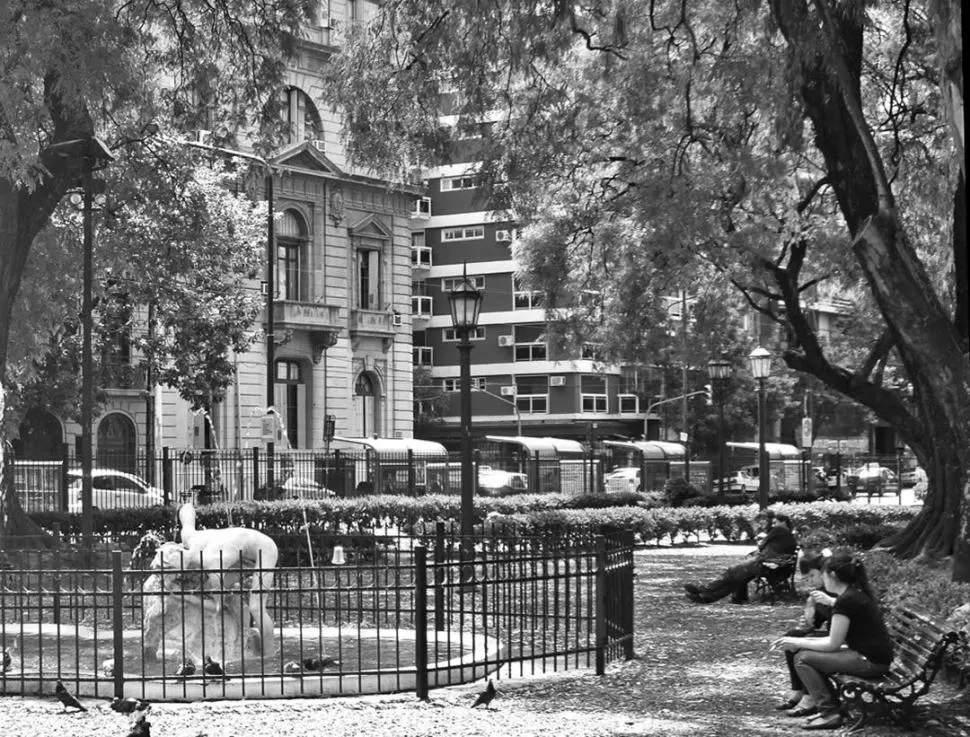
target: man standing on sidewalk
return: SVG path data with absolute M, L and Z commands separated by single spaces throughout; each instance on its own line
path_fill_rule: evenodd
M 706 584 L 689 583 L 684 585 L 688 598 L 698 603 L 712 603 L 732 593 L 732 603 L 742 604 L 748 601 L 748 583 L 760 574 L 762 563 L 772 561 L 779 561 L 796 555 L 798 544 L 792 532 L 790 518 L 785 515 L 772 515 L 767 516 L 768 531 L 758 545 L 758 551 L 740 563 L 727 569 L 716 579 Z

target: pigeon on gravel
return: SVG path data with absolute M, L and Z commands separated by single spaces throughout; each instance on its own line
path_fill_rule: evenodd
M 0 668 L 0 672 L 7 672 L 12 664 L 12 658 L 8 648 L 3 648 L 2 655 L 2 668 Z
M 179 666 L 175 673 L 176 676 L 185 677 L 195 675 L 197 669 L 195 663 L 191 660 L 184 660 Z
M 149 702 L 132 697 L 128 697 L 123 699 L 119 697 L 114 697 L 108 706 L 114 711 L 125 714 L 132 714 L 146 710 L 149 706 Z
M 482 705 L 489 709 L 490 704 L 497 694 L 497 691 L 494 686 L 492 679 L 489 679 L 486 689 L 479 694 L 475 702 L 472 706 L 472 708 Z
M 295 661 L 289 661 L 284 664 L 283 668 L 283 672 L 287 674 L 298 674 L 302 672 L 302 668 L 301 664 Z
M 212 676 L 224 676 L 225 672 L 220 663 L 213 660 L 211 656 L 205 655 L 203 659 L 203 673 Z
M 80 711 L 88 712 L 87 710 L 66 688 L 61 681 L 57 681 L 55 688 L 55 696 L 64 705 L 64 711 L 67 711 L 68 707 L 72 707 Z
M 127 737 L 151 737 L 150 730 L 151 723 L 147 721 L 146 716 L 144 712 L 140 712 L 133 722 Z
M 341 664 L 333 658 L 328 656 L 321 657 L 323 658 L 314 657 L 310 657 L 302 659 L 302 669 L 305 671 L 320 671 L 329 666 L 335 666 Z

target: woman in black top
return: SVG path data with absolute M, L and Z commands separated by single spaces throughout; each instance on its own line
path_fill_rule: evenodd
M 841 726 L 842 720 L 837 699 L 828 681 L 827 674 L 842 673 L 868 678 L 879 677 L 887 672 L 893 657 L 893 647 L 875 596 L 870 588 L 864 567 L 859 559 L 850 553 L 843 552 L 835 554 L 823 562 L 822 577 L 824 588 L 836 596 L 827 637 L 814 638 L 782 637 L 772 643 L 771 649 L 793 650 L 795 670 L 819 712 L 802 727 L 806 729 L 833 729 Z
M 832 552 L 828 547 L 817 553 L 806 552 L 798 559 L 798 570 L 810 591 L 806 599 L 803 616 L 797 626 L 788 630 L 785 635 L 789 637 L 823 637 L 827 635 L 834 602 L 836 597 L 824 589 L 821 576 L 821 571 L 824 560 L 831 556 Z M 816 713 L 816 709 L 812 698 L 807 693 L 794 667 L 795 650 L 787 650 L 785 656 L 790 678 L 791 688 L 787 698 L 776 706 L 777 710 L 793 710 L 787 712 L 789 716 L 804 716 Z

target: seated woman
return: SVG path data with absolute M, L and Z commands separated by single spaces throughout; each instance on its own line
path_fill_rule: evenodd
M 784 633 L 789 637 L 821 637 L 827 635 L 835 597 L 824 589 L 821 576 L 821 570 L 824 560 L 832 555 L 832 551 L 827 548 L 817 553 L 805 553 L 798 560 L 798 570 L 811 592 L 806 599 L 802 618 L 798 625 Z M 794 650 L 787 650 L 785 654 L 791 685 L 791 689 L 786 700 L 776 706 L 776 710 L 790 710 L 787 715 L 796 717 L 813 714 L 816 710 L 811 698 L 806 692 L 803 685 L 794 668 Z
M 822 581 L 825 589 L 835 595 L 828 635 L 820 637 L 780 637 L 771 644 L 770 650 L 794 651 L 794 669 L 818 713 L 802 726 L 805 730 L 837 729 L 843 724 L 838 701 L 827 676 L 838 673 L 870 678 L 882 676 L 888 671 L 893 657 L 893 646 L 875 596 L 870 588 L 863 564 L 856 556 L 848 552 L 838 552 L 822 562 Z

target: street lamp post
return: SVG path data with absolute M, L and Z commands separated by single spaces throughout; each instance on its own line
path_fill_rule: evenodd
M 718 430 L 718 493 L 723 496 L 724 490 L 724 390 L 724 382 L 729 376 L 731 372 L 731 363 L 724 359 L 708 361 L 708 372 L 717 396 L 719 417 Z
M 92 434 L 94 401 L 93 361 L 93 200 L 95 185 L 94 172 L 106 167 L 114 158 L 107 146 L 97 136 L 54 143 L 51 147 L 66 156 L 79 153 L 83 163 L 81 178 L 82 190 L 82 220 L 83 236 L 82 259 L 82 345 L 81 440 L 81 467 L 82 473 L 81 496 L 81 522 L 82 542 L 87 555 L 93 548 L 93 486 L 92 482 L 93 448 Z
M 749 366 L 752 376 L 758 380 L 759 386 L 759 408 L 758 412 L 759 426 L 759 508 L 763 510 L 768 507 L 769 475 L 769 466 L 766 448 L 767 423 L 766 380 L 770 374 L 772 356 L 767 350 L 759 346 L 748 355 Z
M 460 509 L 463 561 L 471 561 L 473 546 L 472 540 L 473 528 L 474 483 L 472 457 L 471 426 L 471 382 L 470 353 L 472 346 L 470 338 L 477 325 L 483 295 L 468 279 L 464 266 L 462 278 L 449 295 L 452 324 L 459 338 L 460 368 L 461 448 L 461 500 Z M 462 579 L 467 578 L 463 570 Z

